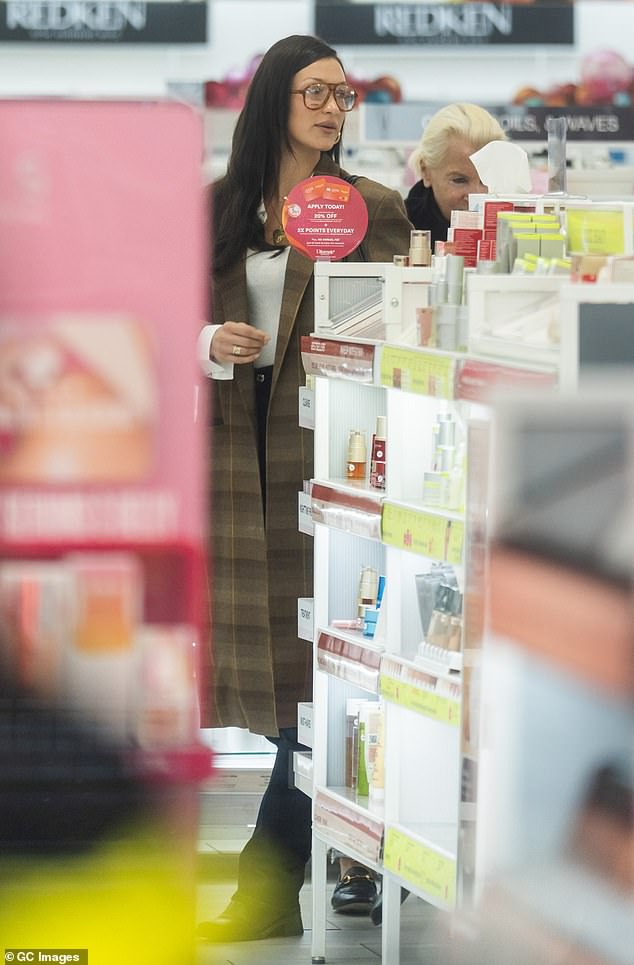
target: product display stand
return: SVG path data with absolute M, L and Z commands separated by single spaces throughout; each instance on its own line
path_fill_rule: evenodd
M 306 374 L 314 376 L 315 470 L 309 497 L 315 544 L 315 575 L 313 611 L 315 667 L 314 681 L 312 785 L 314 822 L 313 873 L 313 961 L 325 961 L 326 882 L 325 863 L 327 848 L 334 847 L 383 876 L 382 952 L 385 963 L 399 961 L 400 887 L 441 909 L 454 910 L 461 898 L 461 822 L 465 816 L 461 800 L 463 691 L 462 652 L 424 642 L 416 581 L 440 562 L 452 567 L 460 592 L 465 594 L 465 498 L 453 496 L 451 509 L 438 498 L 427 476 L 432 468 L 438 421 L 451 420 L 455 429 L 454 450 L 468 448 L 470 422 L 487 411 L 484 403 L 493 383 L 525 377 L 541 387 L 552 386 L 556 376 L 552 366 L 480 360 L 462 354 L 364 338 L 322 337 L 328 328 L 317 313 L 317 334 L 303 339 L 302 352 Z M 364 796 L 346 785 L 346 706 L 353 700 L 381 700 L 384 708 L 384 782 Z M 345 478 L 351 430 L 361 431 L 369 442 L 381 416 L 387 423 L 385 490 L 369 486 L 370 466 L 359 481 Z M 374 636 L 338 625 L 357 617 L 361 571 L 370 568 L 385 577 L 385 591 Z M 316 265 L 317 299 L 322 285 L 350 281 L 350 303 L 354 303 L 356 266 Z M 364 265 L 361 277 L 388 277 L 394 266 Z M 424 282 L 411 312 L 428 304 Z M 402 304 L 408 299 L 392 291 L 389 297 Z M 405 289 L 408 269 L 397 268 Z M 452 481 L 461 485 L 456 466 Z M 400 331 L 416 327 L 407 320 Z
M 2 666 L 11 666 L 15 708 L 3 701 L 4 714 L 30 714 L 35 751 L 50 741 L 52 753 L 28 756 L 13 769 L 12 728 L 2 729 L 6 799 L 30 782 L 33 840 L 10 842 L 43 862 L 28 884 L 1 898 L 0 930 L 7 944 L 90 948 L 91 963 L 105 965 L 122 953 L 121 934 L 132 961 L 185 962 L 193 958 L 193 896 L 198 782 L 211 774 L 211 751 L 199 743 L 199 657 L 205 625 L 205 563 L 204 413 L 193 412 L 200 376 L 194 351 L 204 308 L 204 203 L 200 185 L 201 123 L 193 109 L 174 103 L 56 101 L 44 99 L 0 104 L 5 245 L 0 253 L 0 342 L 2 446 L 0 465 L 0 617 Z M 72 824 L 82 849 L 76 865 L 43 861 L 50 847 L 43 830 L 54 815 L 66 833 Z M 49 777 L 65 748 L 55 744 L 55 720 L 83 747 L 59 782 Z M 125 811 L 118 788 L 129 782 L 146 804 Z M 33 708 L 40 704 L 53 723 L 43 733 Z M 151 923 L 140 910 L 144 901 L 155 904 Z M 0 876 L 17 885 L 24 868 Z M 105 854 L 117 853 L 107 870 L 98 864 Z M 157 933 L 153 915 L 170 923 Z M 146 851 L 152 832 L 161 843 Z M 49 780 L 48 797 L 39 790 Z

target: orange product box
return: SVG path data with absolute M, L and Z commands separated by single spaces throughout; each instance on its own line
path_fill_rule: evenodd
M 350 184 L 341 183 L 343 184 L 328 182 L 324 188 L 323 197 L 327 199 L 339 201 L 346 203 L 350 197 Z
M 303 190 L 304 197 L 306 201 L 316 200 L 324 196 L 325 177 L 318 177 L 316 178 L 311 178 L 307 186 Z

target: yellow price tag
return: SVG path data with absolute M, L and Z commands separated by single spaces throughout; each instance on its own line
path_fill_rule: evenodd
M 416 841 L 394 828 L 388 827 L 386 832 L 384 854 L 384 867 L 405 880 L 410 882 L 423 891 L 451 907 L 455 904 L 457 866 L 456 861 L 439 854 L 435 850 Z
M 452 357 L 434 354 L 428 352 L 414 351 L 387 345 L 381 351 L 380 376 L 382 386 L 401 389 L 420 394 L 445 399 L 452 399 L 456 396 L 454 390 L 455 374 L 455 361 Z
M 384 543 L 431 558 L 457 564 L 461 564 L 464 536 L 464 526 L 463 522 L 384 502 L 382 510 L 381 527 L 381 538 Z
M 624 211 L 581 208 L 568 208 L 566 212 L 567 232 L 567 253 L 605 255 L 624 254 Z
M 459 725 L 460 711 L 458 702 L 450 698 L 386 675 L 380 675 L 380 693 L 385 699 L 422 715 L 456 727 Z

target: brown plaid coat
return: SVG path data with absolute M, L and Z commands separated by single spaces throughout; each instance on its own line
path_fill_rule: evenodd
M 312 539 L 298 532 L 297 493 L 313 474 L 313 432 L 298 427 L 298 388 L 305 381 L 300 352 L 300 336 L 313 332 L 313 262 L 292 248 L 289 254 L 274 365 L 267 433 L 267 508 L 265 529 L 262 509 L 257 450 L 254 383 L 252 366 L 235 366 L 233 381 L 211 381 L 210 510 L 209 576 L 212 624 L 208 705 L 212 726 L 241 726 L 259 734 L 276 736 L 279 728 L 296 725 L 298 701 L 311 700 L 311 647 L 297 637 L 297 597 L 312 597 Z M 408 252 L 410 225 L 399 193 L 363 177 L 355 185 L 366 201 L 370 220 L 362 254 L 369 261 L 391 261 L 393 254 Z M 245 260 L 214 279 L 213 324 L 227 320 L 248 321 Z M 324 155 L 316 172 L 339 176 L 342 170 Z M 361 260 L 358 249 L 347 260 Z

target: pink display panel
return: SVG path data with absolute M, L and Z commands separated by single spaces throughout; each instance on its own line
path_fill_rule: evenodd
M 17 663 L 24 685 L 64 693 L 94 711 L 97 691 L 110 694 L 99 709 L 106 723 L 116 721 L 114 737 L 153 749 L 188 744 L 197 734 L 197 697 L 191 686 L 205 620 L 203 548 L 206 525 L 204 455 L 206 413 L 196 410 L 201 397 L 195 342 L 207 309 L 207 232 L 202 180 L 202 120 L 193 108 L 173 102 L 38 100 L 0 102 L 0 568 L 0 619 L 18 653 Z

